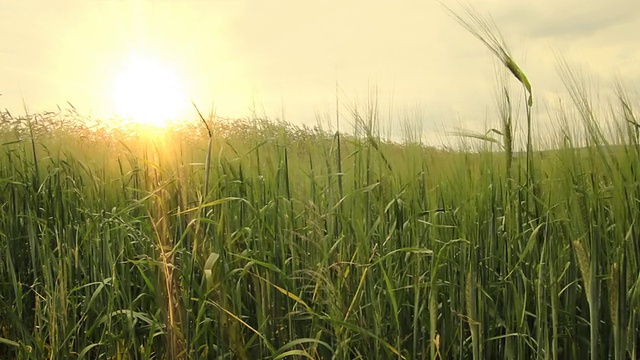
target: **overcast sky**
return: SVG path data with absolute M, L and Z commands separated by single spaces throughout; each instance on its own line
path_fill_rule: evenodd
M 335 113 L 336 82 L 340 88 L 339 99 L 344 104 L 364 104 L 370 91 L 377 87 L 377 97 L 385 114 L 391 102 L 397 123 L 404 114 L 419 114 L 427 138 L 432 139 L 434 131 L 458 126 L 479 129 L 495 123 L 496 62 L 491 53 L 456 22 L 437 1 L 425 0 L 381 1 L 377 0 L 325 1 L 278 0 L 104 1 L 22 1 L 0 0 L 0 107 L 21 114 L 23 98 L 31 111 L 51 110 L 70 102 L 83 113 L 96 116 L 113 114 L 113 81 L 131 52 L 140 52 L 172 68 L 184 83 L 188 98 L 207 110 L 213 100 L 218 115 L 233 117 L 246 116 L 254 103 L 259 112 L 274 118 L 284 113 L 286 120 L 296 123 L 315 124 L 316 114 L 331 115 Z M 492 16 L 516 60 L 528 76 L 533 86 L 537 113 L 541 118 L 563 90 L 557 71 L 556 55 L 560 55 L 604 89 L 610 88 L 616 78 L 621 78 L 629 88 L 638 90 L 640 79 L 640 2 L 633 0 L 589 1 L 580 0 L 548 1 L 514 1 L 482 0 L 472 2 L 478 13 Z M 442 1 L 454 9 L 460 9 L 458 2 Z

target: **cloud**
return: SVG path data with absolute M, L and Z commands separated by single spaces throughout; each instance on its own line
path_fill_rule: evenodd
M 530 37 L 545 38 L 555 38 L 559 37 L 572 38 L 582 38 L 630 23 L 640 23 L 640 2 L 631 2 L 624 0 L 615 0 L 607 2 L 589 2 L 573 0 L 558 2 L 532 2 L 513 4 L 507 7 L 496 4 L 488 4 L 489 12 L 492 13 L 497 23 L 505 25 L 510 28 L 514 28 Z M 632 33 L 626 35 L 636 36 Z

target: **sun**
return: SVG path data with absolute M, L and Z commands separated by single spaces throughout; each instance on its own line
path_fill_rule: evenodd
M 188 102 L 185 95 L 184 86 L 181 80 L 171 68 L 163 65 L 152 59 L 140 57 L 132 57 L 128 63 L 114 79 L 113 94 L 116 115 L 121 118 L 129 120 L 141 125 L 153 125 L 159 127 L 165 127 L 168 122 L 177 120 L 184 115 Z

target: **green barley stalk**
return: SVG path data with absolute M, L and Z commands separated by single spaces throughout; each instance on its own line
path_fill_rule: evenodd
M 619 299 L 620 297 L 619 289 L 620 279 L 620 273 L 618 264 L 614 262 L 611 266 L 611 279 L 609 282 L 609 304 L 611 316 L 611 320 L 613 329 L 614 347 L 614 359 L 624 359 L 624 353 L 621 346 L 621 338 L 620 313 Z
M 512 106 L 509 92 L 505 86 L 503 89 L 504 97 L 500 97 L 501 101 L 499 105 L 499 111 L 502 122 L 503 128 L 502 132 L 504 140 L 503 141 L 503 147 L 506 153 L 506 173 L 507 179 L 512 179 L 513 150 L 513 136 L 514 138 L 513 129 Z
M 207 148 L 204 173 L 204 186 L 203 193 L 200 197 L 200 206 L 206 202 L 209 196 L 211 168 L 211 162 L 213 143 L 213 131 L 194 102 L 192 103 L 200 119 L 204 125 L 207 131 L 208 140 L 207 143 Z M 194 255 L 199 253 L 199 248 L 200 244 L 199 239 L 201 237 L 200 230 L 201 222 L 198 220 L 196 227 L 194 241 L 192 247 L 192 251 Z M 203 216 L 202 212 L 199 216 Z
M 462 17 L 445 5 L 443 5 L 452 17 L 463 27 L 484 44 L 523 86 L 528 96 L 526 101 L 527 133 L 527 184 L 533 187 L 534 171 L 533 167 L 532 122 L 532 115 L 533 97 L 531 84 L 527 77 L 520 67 L 515 61 L 510 53 L 506 44 L 500 32 L 491 18 L 484 18 L 470 6 L 465 9 L 466 19 Z M 536 215 L 539 215 L 539 209 L 536 207 Z M 534 187 L 534 196 L 537 196 L 536 192 Z
M 471 334 L 471 339 L 473 351 L 473 359 L 476 360 L 482 359 L 481 329 L 478 317 L 477 290 L 477 281 L 472 269 L 469 269 L 466 276 L 465 287 L 466 310 L 468 322 Z
M 578 265 L 584 284 L 587 301 L 589 305 L 590 323 L 590 345 L 591 359 L 596 360 L 598 357 L 598 304 L 597 293 L 598 295 L 595 271 L 595 259 L 592 259 L 584 247 L 582 241 L 576 240 L 572 242 L 575 255 L 578 261 Z

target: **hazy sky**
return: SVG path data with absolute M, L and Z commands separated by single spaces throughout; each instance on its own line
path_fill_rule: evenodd
M 340 88 L 339 99 L 344 104 L 364 104 L 370 91 L 375 88 L 383 111 L 392 103 L 396 122 L 407 114 L 420 114 L 428 139 L 436 128 L 457 126 L 481 129 L 495 118 L 496 63 L 490 52 L 451 18 L 440 3 L 430 0 L 377 1 L 224 0 L 160 1 L 24 1 L 0 0 L 0 107 L 21 114 L 23 98 L 31 111 L 52 110 L 71 101 L 81 113 L 102 116 L 115 113 L 114 82 L 122 73 L 133 53 L 172 70 L 185 94 L 182 109 L 192 116 L 190 99 L 208 111 L 213 100 L 218 115 L 234 117 L 249 115 L 251 106 L 273 118 L 283 115 L 291 122 L 315 124 L 316 114 L 331 115 L 335 114 L 336 82 Z M 515 59 L 527 74 L 533 86 L 539 117 L 556 100 L 563 87 L 557 74 L 557 55 L 563 56 L 603 88 L 608 88 L 619 77 L 632 89 L 638 89 L 640 80 L 640 2 L 633 0 L 591 1 L 578 0 L 550 1 L 516 1 L 480 0 L 472 4 L 482 14 L 490 14 L 501 31 Z M 443 2 L 458 10 L 458 2 Z

